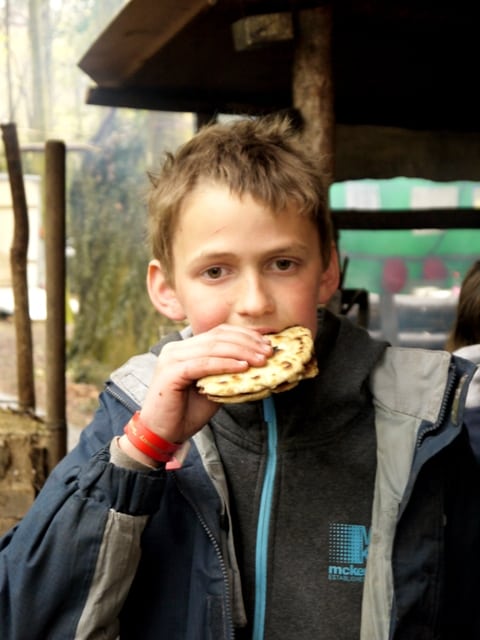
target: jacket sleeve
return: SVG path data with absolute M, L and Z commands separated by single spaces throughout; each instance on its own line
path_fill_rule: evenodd
M 78 446 L 57 466 L 24 519 L 0 541 L 0 637 L 4 640 L 31 640 L 88 638 L 92 637 L 115 638 L 118 634 L 117 618 L 136 572 L 140 556 L 140 538 L 149 515 L 157 509 L 162 495 L 165 479 L 165 470 L 132 470 L 112 464 L 109 450 L 110 442 L 128 420 L 130 413 L 120 404 L 101 397 L 101 405 L 92 423 L 83 433 Z

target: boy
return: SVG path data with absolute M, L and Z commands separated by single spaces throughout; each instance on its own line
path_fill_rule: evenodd
M 317 324 L 317 306 L 326 304 L 338 286 L 338 265 L 321 177 L 284 118 L 271 117 L 206 127 L 166 162 L 152 189 L 149 205 L 153 257 L 147 276 L 148 293 L 157 311 L 176 321 L 188 320 L 189 329 L 169 337 L 149 354 L 136 357 L 111 375 L 93 423 L 83 433 L 79 445 L 55 470 L 32 508 L 18 528 L 4 538 L 2 547 L 0 615 L 2 640 L 65 638 L 271 639 L 352 639 L 475 638 L 480 632 L 473 585 L 480 568 L 480 482 L 461 417 L 471 367 L 446 353 L 393 349 L 371 339 L 365 331 L 324 310 Z M 204 375 L 241 371 L 264 364 L 273 351 L 266 335 L 293 325 L 308 327 L 314 336 L 319 375 L 267 400 L 219 406 L 197 392 L 195 382 Z M 173 455 L 185 457 L 180 468 Z

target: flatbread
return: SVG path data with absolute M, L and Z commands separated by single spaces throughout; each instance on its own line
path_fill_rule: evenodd
M 205 376 L 197 381 L 197 386 L 200 393 L 217 402 L 228 403 L 234 403 L 262 399 L 268 396 L 272 393 L 285 391 L 297 385 L 300 380 L 317 375 L 318 371 L 313 349 L 313 340 L 309 329 L 299 326 L 294 326 L 284 330 L 280 333 L 267 335 L 275 351 L 263 367 L 251 367 L 246 371 L 238 373 L 230 373 Z

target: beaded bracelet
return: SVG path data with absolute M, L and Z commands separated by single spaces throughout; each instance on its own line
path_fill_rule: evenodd
M 152 459 L 159 462 L 167 462 L 171 460 L 175 452 L 179 449 L 181 445 L 168 442 L 150 430 L 140 418 L 140 413 L 138 410 L 132 417 L 123 430 L 131 443 L 140 451 Z

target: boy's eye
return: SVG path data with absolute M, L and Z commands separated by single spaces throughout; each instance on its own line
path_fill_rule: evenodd
M 204 274 L 207 278 L 212 279 L 216 279 L 220 278 L 223 274 L 223 270 L 222 267 L 218 266 L 213 266 L 204 271 Z
M 293 265 L 293 261 L 289 259 L 285 258 L 279 258 L 281 259 L 276 259 L 274 262 L 274 266 L 277 270 L 281 271 L 285 271 L 289 270 L 292 266 Z

